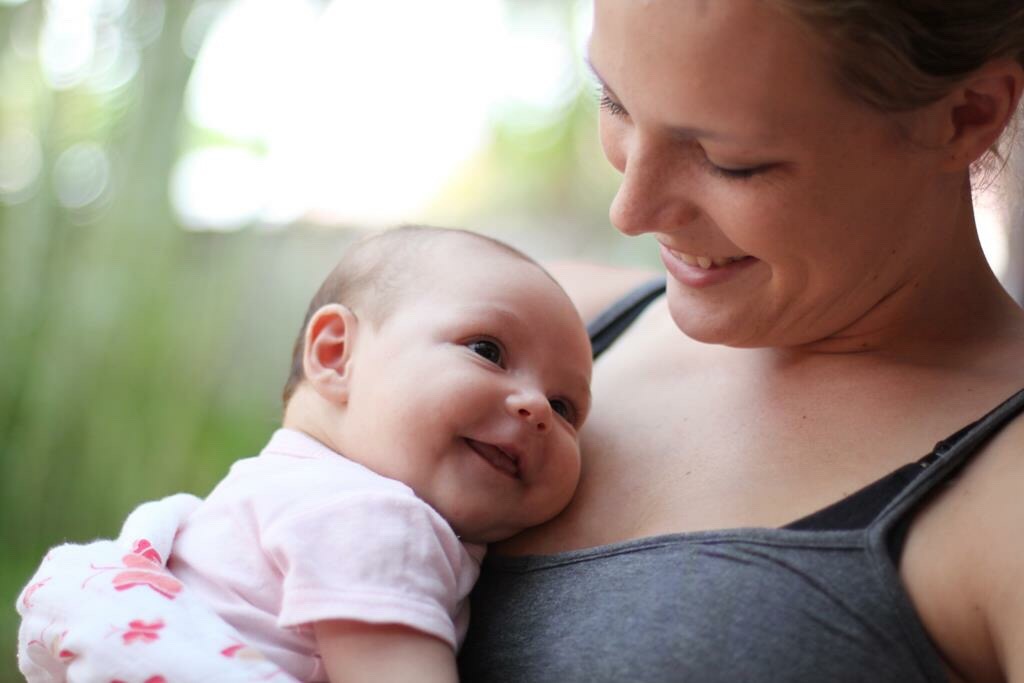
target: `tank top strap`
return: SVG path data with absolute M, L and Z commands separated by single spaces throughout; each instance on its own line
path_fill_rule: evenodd
M 644 283 L 629 292 L 606 309 L 587 325 L 595 359 L 605 351 L 636 319 L 646 308 L 652 302 L 665 292 L 665 278 L 661 276 Z
M 953 480 L 981 449 L 985 443 L 1016 417 L 1024 412 L 1024 390 L 1020 390 L 984 416 L 937 443 L 933 451 L 917 463 L 925 469 L 899 492 L 879 514 L 869 528 L 869 533 L 879 542 L 885 542 L 892 557 L 898 558 L 914 511 L 940 486 Z

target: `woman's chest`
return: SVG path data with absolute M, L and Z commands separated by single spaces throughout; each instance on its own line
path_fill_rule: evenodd
M 855 535 L 752 531 L 656 538 L 548 558 L 487 564 L 472 597 L 474 616 L 461 659 L 463 681 L 643 680 L 652 681 L 699 680 L 856 681 L 870 671 L 872 681 L 941 681 L 941 669 L 923 634 L 904 631 L 905 604 L 892 603 L 885 578 L 880 578 Z
M 898 430 L 907 411 L 884 410 L 875 418 L 867 418 L 852 398 L 789 394 L 745 384 L 741 380 L 676 382 L 648 376 L 643 392 L 628 382 L 595 384 L 595 407 L 581 439 L 584 472 L 573 504 L 551 529 L 572 542 L 570 547 L 607 543 L 640 536 L 707 529 L 782 526 L 833 503 L 899 467 L 925 455 L 942 435 L 940 419 L 922 416 L 917 421 L 920 431 Z
M 895 374 L 868 367 L 841 372 L 815 367 L 780 374 L 787 379 L 779 382 L 750 356 L 734 353 L 735 361 L 674 354 L 640 336 L 626 354 L 614 348 L 596 365 L 593 385 L 594 405 L 581 436 L 583 467 L 579 488 L 569 507 L 556 519 L 526 533 L 506 546 L 512 552 L 553 552 L 666 533 L 749 527 L 780 527 L 820 510 L 930 452 L 935 444 L 1005 398 L 1002 386 L 983 391 L 971 386 L 961 391 L 957 379 L 929 374 Z

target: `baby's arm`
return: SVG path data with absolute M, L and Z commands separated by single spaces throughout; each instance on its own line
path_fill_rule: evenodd
M 355 491 L 307 511 L 290 511 L 266 527 L 261 543 L 283 570 L 283 593 L 278 625 L 285 628 L 313 624 L 318 653 L 332 683 L 374 681 L 457 681 L 454 651 L 464 632 L 468 616 L 466 600 L 479 571 L 479 558 L 466 547 L 437 512 L 406 490 Z
M 389 682 L 452 683 L 458 681 L 455 658 L 451 646 L 437 638 L 401 625 L 377 624 L 344 620 L 321 621 L 315 624 L 316 637 L 323 663 L 332 683 Z

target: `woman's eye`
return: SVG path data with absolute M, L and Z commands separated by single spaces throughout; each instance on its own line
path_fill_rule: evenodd
M 502 366 L 504 361 L 503 353 L 501 348 L 496 342 L 488 340 L 475 340 L 465 345 L 472 351 L 495 365 Z
M 709 171 L 714 175 L 728 179 L 742 180 L 751 178 L 761 173 L 770 168 L 770 164 L 741 168 L 731 168 L 719 166 L 709 160 L 705 159 Z
M 549 402 L 553 411 L 571 424 L 575 424 L 575 411 L 571 403 L 563 399 L 551 399 Z
M 629 114 L 623 106 L 611 98 L 603 88 L 599 88 L 598 92 L 599 100 L 599 108 L 607 112 L 614 117 L 622 117 Z

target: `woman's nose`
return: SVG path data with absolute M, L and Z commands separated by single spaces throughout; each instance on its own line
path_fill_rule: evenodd
M 515 392 L 509 395 L 506 402 L 506 406 L 510 414 L 525 421 L 530 427 L 541 433 L 547 432 L 551 428 L 552 416 L 550 403 L 543 393 L 533 390 Z
M 667 232 L 684 227 L 699 217 L 700 211 L 690 196 L 694 182 L 692 163 L 687 163 L 688 152 L 666 142 L 646 140 L 636 132 L 621 154 L 622 179 L 609 211 L 610 222 L 622 233 L 631 236 L 655 232 Z

